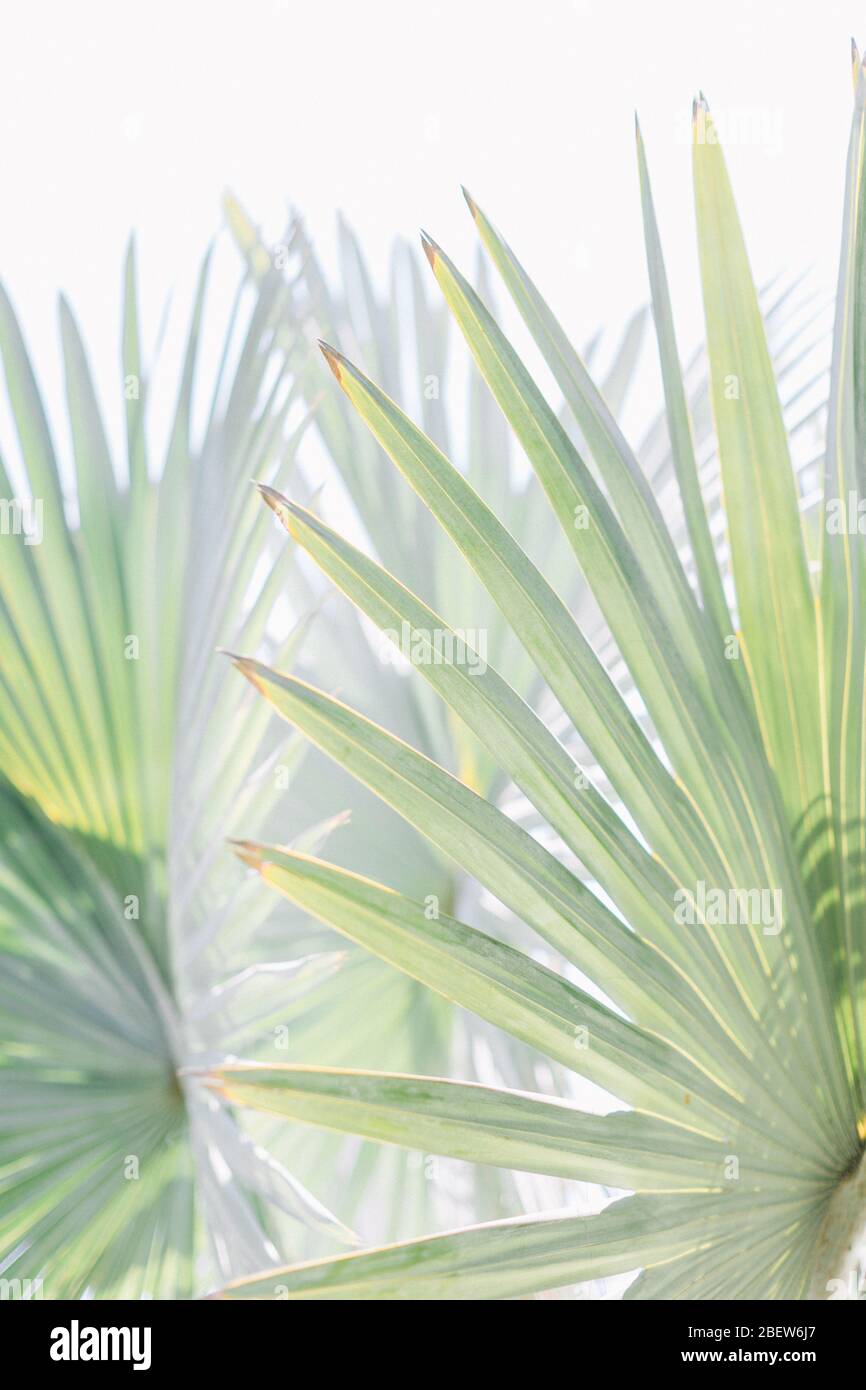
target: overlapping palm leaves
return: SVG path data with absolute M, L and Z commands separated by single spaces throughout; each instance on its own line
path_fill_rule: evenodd
M 467 1078 L 588 1098 L 569 1049 L 552 1069 L 527 1016 L 521 1042 L 459 1010 L 360 949 L 334 953 L 335 936 L 240 874 L 222 848 L 225 834 L 270 832 L 315 853 L 344 807 L 356 815 L 327 845 L 338 866 L 371 871 L 410 897 L 427 898 L 538 955 L 524 924 L 392 812 L 296 739 L 281 739 L 212 653 L 218 642 L 297 669 L 347 696 L 535 831 L 539 817 L 486 744 L 417 680 L 405 680 L 383 665 L 352 608 L 329 604 L 311 620 L 323 591 L 271 528 L 246 481 L 251 473 L 282 489 L 310 413 L 380 558 L 433 605 L 488 633 L 503 675 L 559 729 L 566 717 L 480 582 L 338 393 L 325 395 L 308 341 L 312 328 L 342 342 L 394 391 L 406 391 L 399 364 L 413 361 L 409 384 L 444 378 L 446 315 L 429 308 L 411 256 L 399 249 L 394 264 L 414 321 L 376 299 L 354 239 L 343 229 L 345 299 L 330 293 L 300 226 L 292 229 L 292 273 L 282 278 L 260 243 L 247 244 L 258 285 L 251 307 L 239 296 L 202 429 L 193 426 L 208 267 L 202 273 L 174 419 L 162 461 L 151 458 L 145 414 L 153 386 L 140 341 L 134 255 L 128 257 L 123 335 L 126 459 L 114 467 L 76 324 L 65 306 L 61 315 L 75 472 L 60 463 L 13 313 L 4 300 L 2 350 L 20 448 L 2 491 L 43 500 L 44 544 L 3 536 L 0 576 L 2 797 L 0 1160 L 0 1263 L 4 1279 L 44 1279 L 45 1295 L 181 1295 L 282 1259 L 328 1251 L 348 1235 L 292 1173 L 361 1230 L 396 1237 L 448 1221 L 575 1201 L 574 1177 L 626 1186 L 634 1166 L 582 1166 L 578 1155 L 532 1174 L 483 1166 L 454 1194 L 399 1153 L 247 1114 L 242 1129 L 182 1074 L 235 1053 L 273 1058 L 275 1032 L 300 1060 L 435 1071 L 454 1066 Z M 508 467 L 508 430 L 477 375 L 470 388 L 469 438 L 460 455 L 469 479 L 565 595 L 626 693 L 630 682 L 539 485 Z M 810 313 L 788 292 L 767 295 L 766 320 L 781 380 L 794 382 Z M 714 528 L 720 519 L 706 384 L 699 358 L 687 375 L 696 446 Z M 656 423 L 640 453 L 677 538 L 684 533 L 665 428 Z M 605 401 L 616 411 L 630 379 L 644 316 L 636 315 L 603 382 Z M 426 429 L 444 448 L 460 435 L 440 391 L 416 391 Z M 816 412 L 794 384 L 785 399 L 794 433 L 807 442 Z M 572 730 L 570 746 L 608 795 L 605 775 Z M 411 1147 L 438 1148 L 420 1120 Z M 291 494 L 309 503 L 302 473 L 292 471 Z M 580 427 L 563 411 L 562 424 L 582 447 Z M 289 643 L 283 601 L 298 623 Z
M 414 263 L 400 244 L 394 251 L 389 302 L 378 301 L 353 236 L 341 226 L 343 300 L 333 295 L 297 220 L 279 245 L 268 250 L 235 199 L 228 199 L 228 220 L 257 280 L 276 264 L 299 266 L 286 327 L 295 340 L 323 334 L 349 349 L 404 397 L 416 397 L 427 428 L 443 448 L 451 437 L 467 476 L 572 605 L 628 695 L 629 677 L 613 650 L 609 634 L 534 474 L 522 477 L 510 467 L 508 429 L 478 374 L 470 377 L 468 438 L 464 443 L 454 423 L 454 370 L 446 376 L 441 323 L 425 302 Z M 556 727 L 568 723 L 503 615 L 441 528 L 430 533 L 430 516 L 416 494 L 393 476 L 389 460 L 340 393 L 322 396 L 321 360 L 317 352 L 307 368 L 298 369 L 330 455 L 340 467 L 374 548 L 417 594 L 426 594 L 433 606 L 488 637 L 499 667 L 515 690 L 541 706 Z M 419 681 L 383 682 L 382 669 L 353 632 L 337 670 L 327 669 L 344 698 L 404 738 L 549 840 L 550 830 L 478 740 Z M 539 948 L 521 922 L 454 861 L 432 860 L 422 839 L 385 834 L 337 838 L 328 846 L 339 864 L 376 877 L 419 900 L 437 901 L 473 925 L 535 952 Z M 427 1177 L 428 1207 L 439 1226 L 521 1210 L 541 1210 L 567 1202 L 592 1211 L 603 1201 L 603 1188 L 563 1184 L 550 1176 L 443 1164 L 422 1150 L 411 1153 L 415 1173 Z M 450 1066 L 467 1078 L 532 1090 L 551 1086 L 589 1106 L 605 1103 L 583 1078 L 550 1065 L 550 1061 L 464 1013 L 437 1016 L 441 1040 L 450 1047 Z M 811 363 L 815 310 L 794 287 L 766 292 L 767 331 L 786 391 L 786 410 L 805 471 L 814 466 L 811 436 L 823 397 Z M 697 353 L 687 373 L 697 452 L 718 531 L 718 478 L 703 356 Z M 654 419 L 640 452 L 676 535 L 686 529 L 671 484 L 673 467 L 663 420 Z M 602 379 L 605 402 L 618 412 L 631 376 L 644 320 L 635 316 Z M 297 782 L 301 802 L 311 797 L 322 817 L 352 794 L 348 785 L 339 803 L 322 800 L 323 760 L 307 761 Z M 425 1021 L 417 987 L 405 1011 L 421 1057 Z M 606 792 L 607 780 L 569 724 L 574 755 L 591 766 Z M 407 333 L 396 307 L 405 300 L 409 286 L 415 331 Z M 396 1203 L 406 1211 L 411 1193 L 403 1180 Z M 491 294 L 482 259 L 477 282 L 486 297 Z M 353 826 L 370 822 L 370 806 L 365 803 Z M 560 417 L 570 430 L 580 433 L 564 405 Z M 362 459 L 365 488 L 358 486 L 357 461 Z M 591 361 L 599 343 L 592 339 L 585 355 Z M 327 1060 L 308 1048 L 304 1060 Z M 412 1071 L 431 1068 L 429 1048 L 425 1060 Z M 467 1199 L 461 1204 L 449 1198 L 462 1190 Z M 415 1229 L 424 1209 L 415 1203 Z
M 11 304 L 0 299 L 0 343 L 20 453 L 17 471 L 1 472 L 0 492 L 41 506 L 40 535 L 3 534 L 0 572 L 2 809 L 0 1021 L 0 1264 L 11 1289 L 41 1286 L 45 1296 L 180 1296 L 304 1246 L 296 1231 L 309 1226 L 332 1248 L 353 1235 L 277 1161 L 177 1075 L 190 1060 L 224 1057 L 332 974 L 342 958 L 311 938 L 309 954 L 297 949 L 296 920 L 250 890 L 227 865 L 223 841 L 239 812 L 256 817 L 262 829 L 305 750 L 226 683 L 215 643 L 245 641 L 291 661 L 307 624 L 280 637 L 271 618 L 294 561 L 274 553 L 275 567 L 256 565 L 271 531 L 248 496 L 251 463 L 286 481 L 305 422 L 287 428 L 300 400 L 286 355 L 274 359 L 273 335 L 285 289 L 273 279 L 249 304 L 239 298 L 226 335 L 223 357 L 202 429 L 192 425 L 209 262 L 202 268 L 164 463 L 149 461 L 145 412 L 152 380 L 141 349 L 133 247 L 127 258 L 122 344 L 127 446 L 123 469 L 114 467 L 78 329 L 67 305 L 60 307 L 74 469 L 64 473 Z M 321 844 L 329 827 L 308 824 L 304 844 Z M 281 955 L 267 954 L 278 929 Z
M 689 549 L 688 573 L 654 492 L 578 356 L 522 266 L 479 207 L 467 199 L 481 238 L 576 417 L 576 432 L 566 430 L 479 296 L 430 237 L 423 246 L 450 311 L 545 492 L 632 682 L 627 700 L 572 613 L 477 490 L 379 386 L 331 346 L 323 350 L 342 391 L 488 590 L 606 779 L 597 784 L 493 664 L 482 673 L 452 657 L 445 618 L 312 513 L 265 486 L 264 497 L 297 542 L 378 627 L 418 638 L 417 668 L 536 809 L 565 852 L 554 852 L 466 782 L 326 692 L 245 657 L 236 665 L 286 719 L 414 824 L 546 943 L 558 970 L 445 912 L 317 858 L 246 841 L 239 851 L 271 886 L 340 932 L 630 1106 L 629 1112 L 590 1116 L 567 1101 L 415 1076 L 294 1067 L 233 1066 L 211 1073 L 207 1085 L 229 1101 L 316 1125 L 493 1165 L 603 1181 L 634 1191 L 592 1217 L 555 1213 L 265 1272 L 227 1287 L 228 1297 L 510 1297 L 640 1268 L 632 1297 L 748 1298 L 827 1297 L 832 1279 L 855 1280 L 866 1205 L 866 977 L 863 940 L 863 541 L 850 504 L 862 490 L 863 400 L 864 74 L 858 70 L 846 196 L 824 482 L 817 504 L 798 489 L 775 376 L 721 149 L 703 99 L 695 107 L 694 177 L 712 395 L 733 587 L 722 584 L 685 403 L 659 240 L 640 139 L 638 149 L 648 261 L 670 439 Z M 743 896 L 784 904 L 780 914 L 740 913 Z M 707 886 L 735 915 L 705 909 Z
M 454 407 L 443 408 L 448 389 L 445 319 L 427 304 L 417 266 L 403 244 L 394 248 L 389 301 L 378 300 L 353 233 L 340 223 L 341 293 L 332 293 L 299 220 L 293 219 L 282 243 L 267 250 L 237 200 L 226 198 L 227 219 L 255 280 L 260 283 L 278 267 L 289 267 L 288 302 L 284 307 L 282 333 L 294 349 L 297 375 L 321 439 L 344 484 L 336 509 L 347 495 L 373 545 L 420 590 L 445 596 L 468 621 L 495 622 L 507 645 L 504 656 L 513 682 L 533 695 L 538 676 L 457 550 L 439 535 L 412 490 L 405 485 L 345 401 L 323 394 L 317 334 L 336 336 L 387 375 L 395 390 L 411 395 L 417 381 L 431 388 L 419 394 L 438 437 L 462 436 Z M 390 644 L 372 641 L 350 605 L 329 605 L 326 611 L 338 638 L 327 652 L 317 648 L 315 628 L 302 653 L 316 683 L 333 682 L 349 698 L 491 796 L 503 793 L 507 780 L 481 744 L 423 688 L 393 673 Z M 370 869 L 404 892 L 430 894 L 493 930 L 494 920 L 474 881 L 441 855 L 372 796 L 360 801 L 348 777 L 337 802 L 327 759 L 308 758 L 293 785 L 289 813 L 329 815 L 335 806 L 353 805 L 352 829 L 331 842 L 335 858 L 343 867 Z M 559 1184 L 532 1175 L 439 1165 L 431 1182 L 432 1160 L 415 1151 L 377 1191 L 358 1218 L 359 1228 L 374 1231 L 403 1234 L 478 1216 L 490 1216 L 562 1199 Z M 473 1018 L 400 976 L 404 983 L 401 1007 L 392 981 L 391 1031 L 408 1051 L 406 1063 L 414 1069 L 458 1065 L 470 1076 L 517 1086 L 537 1085 L 538 1059 Z M 534 517 L 545 530 L 548 565 L 575 588 L 567 547 L 551 528 L 542 493 L 533 480 L 510 472 L 508 435 L 472 370 L 463 456 L 469 475 L 478 480 L 488 473 L 508 516 L 531 532 Z M 645 321 L 643 310 L 633 317 L 614 353 L 605 381 L 613 401 L 620 406 L 632 375 Z M 347 1155 L 328 1198 L 343 1205 L 346 1164 L 352 1172 L 364 1165 Z M 341 1013 L 328 1027 L 347 1039 L 342 1053 L 358 1054 Z M 305 1052 L 311 1061 L 322 1061 L 321 1046 L 334 1050 L 324 1029 L 316 1052 L 311 1038 Z M 321 1179 L 322 1165 L 315 1151 L 304 1168 Z M 333 479 L 321 491 L 322 506 L 332 503 Z M 362 1011 L 381 1012 L 369 989 Z M 488 449 L 494 448 L 501 467 L 495 476 Z M 522 923 L 500 922 L 501 929 L 521 932 Z M 305 362 L 298 346 L 305 341 L 310 349 Z
M 309 247 L 288 278 L 269 266 L 252 295 L 243 289 L 231 315 L 215 383 L 200 381 L 210 259 L 203 267 L 164 456 L 155 460 L 146 419 L 149 399 L 165 389 L 143 358 L 133 247 L 127 258 L 122 344 L 126 447 L 120 466 L 113 460 L 77 325 L 64 303 L 61 318 L 73 460 L 68 470 L 54 440 L 12 307 L 4 297 L 0 341 L 18 443 L 17 460 L 4 467 L 0 622 L 2 626 L 0 980 L 0 1271 L 12 1290 L 42 1287 L 46 1295 L 183 1295 L 280 1258 L 331 1249 L 351 1235 L 298 1181 L 298 1172 L 361 1227 L 387 1235 L 415 1233 L 447 1213 L 499 1215 L 514 1183 L 481 1174 L 472 1189 L 443 1196 L 405 1156 L 305 1131 L 245 1122 L 244 1133 L 183 1074 L 236 1053 L 271 1056 L 291 1040 L 291 1056 L 417 1068 L 446 1066 L 452 1049 L 474 1052 L 449 1007 L 362 951 L 334 951 L 334 936 L 244 878 L 223 841 L 255 815 L 261 833 L 293 821 L 291 843 L 313 849 L 339 823 L 344 864 L 361 860 L 377 846 L 407 888 L 432 878 L 445 898 L 454 892 L 453 878 L 419 838 L 377 801 L 353 796 L 344 778 L 305 761 L 306 743 L 286 735 L 259 702 L 238 690 L 215 645 L 254 647 L 270 660 L 298 660 L 325 681 L 347 680 L 410 736 L 425 732 L 421 707 L 395 672 L 380 664 L 352 610 L 318 609 L 323 587 L 297 567 L 248 484 L 252 472 L 283 488 L 318 401 L 295 303 L 327 293 Z M 352 488 L 350 447 L 322 409 L 321 434 Z M 532 1076 L 525 1061 L 502 1047 L 487 1072 L 512 1084 Z M 636 345 L 631 331 L 615 364 L 616 380 L 627 380 Z M 357 811 L 350 831 L 341 816 L 315 814 L 317 804 Z M 400 322 L 381 327 L 378 350 L 387 351 Z M 41 534 L 21 534 L 38 502 Z

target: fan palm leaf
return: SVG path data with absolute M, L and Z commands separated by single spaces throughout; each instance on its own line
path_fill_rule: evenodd
M 630 1191 L 597 1215 L 548 1214 L 264 1272 L 224 1288 L 224 1297 L 507 1297 L 641 1269 L 630 1297 L 820 1298 L 859 1269 L 866 1214 L 866 984 L 862 935 L 864 683 L 859 611 L 863 534 L 847 522 L 859 483 L 863 244 L 864 72 L 857 76 L 829 404 L 824 488 L 817 501 L 793 450 L 721 149 L 704 99 L 695 103 L 693 165 L 713 416 L 723 497 L 707 504 L 684 392 L 643 148 L 638 149 L 650 281 L 682 527 L 676 532 L 584 364 L 514 254 L 471 197 L 467 200 L 480 236 L 574 414 L 566 429 L 477 292 L 429 236 L 422 239 L 435 279 L 485 381 L 534 471 L 606 627 L 605 642 L 595 641 L 471 481 L 366 373 L 329 345 L 322 350 L 346 398 L 485 586 L 604 777 L 603 792 L 500 669 L 464 644 L 428 601 L 306 509 L 266 486 L 261 491 L 295 541 L 379 628 L 411 633 L 414 666 L 531 804 L 553 838 L 535 835 L 448 768 L 322 690 L 246 656 L 234 662 L 282 716 L 402 815 L 541 939 L 543 962 L 433 904 L 312 857 L 245 840 L 239 855 L 281 894 L 430 987 L 604 1089 L 611 1114 L 586 1114 L 572 1100 L 402 1074 L 246 1064 L 210 1071 L 204 1085 L 227 1102 L 401 1146 L 418 1144 L 477 1163 L 585 1177 Z M 713 531 L 722 518 L 725 553 Z
M 203 431 L 194 430 L 195 387 L 210 258 L 202 266 L 164 459 L 152 462 L 144 415 L 152 383 L 140 341 L 135 253 L 131 244 L 126 265 L 122 346 L 127 451 L 119 467 L 113 461 L 82 341 L 70 308 L 60 303 L 72 460 L 64 468 L 11 303 L 0 295 L 0 346 L 19 447 L 17 460 L 0 466 L 0 493 L 38 506 L 39 530 L 4 536 L 0 582 L 0 745 L 4 759 L 0 788 L 0 1014 L 4 1044 L 0 1072 L 0 1263 L 5 1278 L 29 1288 L 39 1279 L 46 1296 L 184 1296 L 217 1278 L 252 1270 L 281 1250 L 306 1251 L 296 1231 L 310 1229 L 331 1248 L 354 1237 L 290 1172 L 177 1075 L 191 1059 L 213 1058 L 328 980 L 343 958 L 327 948 L 266 958 L 270 919 L 292 920 L 228 871 L 221 845 L 237 813 L 254 814 L 262 830 L 281 793 L 275 767 L 289 777 L 305 749 L 226 685 L 214 644 L 244 640 L 291 662 L 310 622 L 280 636 L 270 620 L 275 600 L 294 564 L 289 555 L 256 574 L 254 558 L 269 532 L 250 500 L 244 461 L 286 480 L 304 427 L 286 423 L 300 403 L 287 358 L 274 365 L 272 335 L 284 291 L 274 278 L 247 306 L 236 305 Z M 298 844 L 321 845 L 329 827 L 321 825 Z
M 500 1215 L 514 1184 L 480 1175 L 472 1190 L 437 1196 L 411 1160 L 328 1137 L 230 1119 L 186 1080 L 189 1069 L 242 1053 L 270 1057 L 291 1038 L 293 1056 L 419 1069 L 446 1065 L 456 1047 L 474 1058 L 472 1037 L 445 1003 L 363 952 L 335 951 L 333 936 L 241 878 L 222 841 L 254 812 L 263 832 L 275 807 L 297 819 L 289 839 L 300 850 L 314 849 L 339 828 L 351 863 L 378 843 L 399 854 L 407 887 L 432 878 L 447 899 L 457 890 L 427 844 L 372 798 L 358 804 L 322 766 L 309 769 L 305 743 L 286 736 L 226 678 L 215 644 L 243 645 L 327 679 L 359 671 L 397 727 L 437 742 L 441 757 L 460 759 L 463 743 L 410 696 L 407 683 L 378 661 L 352 611 L 321 610 L 322 591 L 285 551 L 247 484 L 250 471 L 306 495 L 294 460 L 318 404 L 294 305 L 300 284 L 271 270 L 236 298 L 213 382 L 200 382 L 211 256 L 202 267 L 164 451 L 153 450 L 147 404 L 165 390 L 141 343 L 135 249 L 130 244 L 125 273 L 121 347 L 126 447 L 119 461 L 113 455 L 81 336 L 69 305 L 60 304 L 71 458 L 58 447 L 12 305 L 0 298 L 0 343 L 18 447 L 1 467 L 5 543 L 0 581 L 0 742 L 4 759 L 0 798 L 0 1007 L 4 1040 L 0 1079 L 0 1267 L 11 1288 L 41 1286 L 49 1296 L 182 1296 L 280 1257 L 318 1253 L 353 1237 L 311 1191 L 339 1199 L 348 1219 L 396 1236 L 424 1229 L 444 1213 Z M 526 1075 L 526 1060 L 500 1050 L 494 1074 L 514 1086 Z M 636 349 L 633 327 L 616 359 L 620 396 Z M 16 507 L 38 504 L 41 535 L 22 534 Z M 316 802 L 356 809 L 351 832 L 344 815 L 315 817 Z M 383 356 L 403 329 L 376 316 Z M 302 265 L 308 292 L 317 271 L 310 251 Z M 366 274 L 357 247 L 346 275 Z M 330 445 L 351 448 L 337 430 Z
M 154 449 L 147 413 L 165 391 L 142 346 L 134 247 L 127 256 L 121 341 L 126 449 L 115 457 L 74 314 L 61 304 L 71 459 L 59 448 L 9 299 L 0 299 L 0 343 L 19 449 L 2 464 L 3 519 L 16 520 L 14 493 L 43 506 L 41 544 L 5 543 L 0 581 L 0 743 L 4 757 L 0 801 L 0 1004 L 4 1041 L 0 1078 L 0 1272 L 9 1280 L 43 1280 L 46 1295 L 177 1296 L 255 1271 L 272 1260 L 318 1255 L 351 1237 L 328 1209 L 381 1238 L 573 1199 L 580 1156 L 561 1170 L 482 1166 L 432 1184 L 415 1156 L 345 1138 L 353 1126 L 283 1126 L 277 1112 L 223 1111 L 190 1075 L 239 1054 L 269 1060 L 288 1034 L 298 1065 L 389 1067 L 402 1073 L 458 1067 L 472 1082 L 534 1092 L 552 1075 L 557 1091 L 588 1104 L 593 1088 L 569 1068 L 583 1023 L 554 1045 L 524 1003 L 520 1031 L 478 997 L 445 989 L 358 934 L 339 952 L 327 918 L 244 882 L 222 849 L 225 834 L 280 832 L 298 854 L 315 854 L 324 842 L 345 873 L 365 867 L 416 900 L 461 914 L 484 943 L 498 932 L 530 951 L 525 921 L 481 891 L 470 861 L 456 862 L 298 738 L 280 738 L 266 711 L 225 676 L 214 645 L 238 647 L 344 692 L 485 798 L 506 804 L 515 788 L 482 725 L 491 716 L 563 844 L 589 857 L 589 841 L 563 790 L 571 766 L 532 709 L 558 726 L 565 718 L 505 614 L 340 393 L 324 393 L 310 329 L 340 339 L 394 394 L 416 399 L 428 434 L 443 448 L 458 447 L 466 476 L 563 595 L 633 704 L 629 681 L 537 479 L 512 468 L 507 424 L 476 370 L 470 378 L 465 441 L 439 387 L 448 369 L 448 308 L 428 303 L 414 257 L 397 247 L 388 302 L 378 300 L 353 233 L 340 228 L 343 293 L 332 292 L 299 223 L 286 236 L 293 264 L 285 277 L 234 204 L 229 219 L 255 277 L 255 293 L 238 293 L 213 382 L 201 382 L 211 257 L 202 270 L 164 450 Z M 255 472 L 282 514 L 280 487 L 313 504 L 297 455 L 312 423 L 378 557 L 410 584 L 369 593 L 400 624 L 412 593 L 488 635 L 502 674 L 488 679 L 470 720 L 383 664 L 352 607 L 321 604 L 328 587 L 284 549 L 246 483 Z M 761 301 L 793 436 L 809 437 L 819 405 L 802 412 L 810 307 L 777 287 Z M 686 374 L 696 442 L 712 528 L 721 520 L 705 368 L 700 355 Z M 640 455 L 681 550 L 671 450 L 661 421 L 650 427 Z M 579 745 L 603 797 L 586 789 L 608 874 L 631 846 L 610 806 L 606 774 Z M 606 411 L 618 415 L 631 380 L 646 316 L 632 318 L 601 382 Z M 327 557 L 338 585 L 350 576 L 336 536 L 308 511 L 293 521 Z M 640 921 L 644 888 L 635 858 L 616 881 Z M 548 823 L 525 796 L 513 812 L 532 833 Z M 564 407 L 557 418 L 581 449 L 584 432 Z M 582 896 L 583 908 L 599 932 L 611 919 Z M 483 259 L 477 287 L 489 303 L 491 290 Z M 570 994 L 558 1000 L 568 1020 L 576 1007 Z M 635 1165 L 602 1176 L 623 1181 Z

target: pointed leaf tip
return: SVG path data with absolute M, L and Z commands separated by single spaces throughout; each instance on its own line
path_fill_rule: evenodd
M 693 128 L 702 127 L 706 119 L 709 115 L 709 106 L 703 92 L 699 91 L 692 104 L 692 118 Z
M 345 360 L 340 353 L 326 342 L 320 339 L 318 345 L 325 359 L 338 382 L 342 385 L 342 376 L 341 365 Z
M 280 509 L 289 505 L 288 500 L 280 492 L 266 484 L 259 482 L 255 482 L 260 494 L 269 507 L 276 512 Z
M 465 201 L 473 218 L 477 218 L 478 209 L 477 205 L 467 189 L 465 185 L 461 185 L 461 191 Z
M 426 232 L 422 230 L 421 237 L 422 247 L 430 265 L 435 270 L 436 257 L 438 249 L 436 245 Z
M 232 663 L 257 689 L 261 689 L 261 683 L 256 674 L 255 670 L 257 663 L 251 658 L 246 657 L 224 650 L 224 654 L 228 656 Z
M 261 851 L 261 847 L 254 842 L 245 840 L 228 839 L 227 843 L 231 846 L 233 853 L 251 868 L 260 871 L 263 863 L 263 857 Z

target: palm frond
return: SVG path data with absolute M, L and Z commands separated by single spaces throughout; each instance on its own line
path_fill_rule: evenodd
M 164 462 L 150 469 L 145 407 L 151 384 L 139 338 L 134 249 L 126 265 L 123 349 L 127 452 L 119 466 L 112 458 L 82 340 L 69 306 L 60 309 L 72 466 L 65 470 L 10 301 L 0 297 L 0 344 L 19 445 L 20 494 L 3 468 L 0 489 L 39 508 L 39 534 L 4 536 L 0 594 L 3 777 L 0 789 L 3 1062 L 0 1066 L 0 1263 L 8 1277 L 42 1278 L 46 1296 L 182 1296 L 304 1245 L 277 1237 L 268 1208 L 342 1243 L 353 1235 L 263 1149 L 251 1146 L 217 1105 L 177 1076 L 190 1059 L 226 1057 L 226 1039 L 277 1013 L 335 970 L 341 957 L 324 949 L 292 962 L 285 947 L 278 991 L 261 991 L 266 970 L 250 950 L 250 922 L 280 915 L 227 865 L 222 842 L 240 814 L 264 827 L 281 794 L 275 764 L 287 772 L 305 751 L 297 739 L 278 734 L 264 711 L 227 684 L 215 643 L 244 641 L 280 660 L 292 661 L 309 623 L 286 635 L 269 619 L 294 557 L 280 556 L 272 574 L 255 566 L 268 532 L 247 483 L 247 464 L 286 484 L 300 436 L 285 426 L 298 397 L 285 360 L 275 370 L 271 340 L 284 290 L 275 276 L 227 330 L 236 365 L 223 372 L 204 431 L 195 438 L 193 406 L 209 261 L 203 265 Z M 236 933 L 248 946 L 244 980 L 230 973 Z
M 515 1089 L 478 1092 L 458 1081 L 290 1067 L 215 1069 L 206 1083 L 228 1102 L 403 1145 L 415 1134 L 437 1151 L 477 1162 L 577 1173 L 632 1190 L 598 1216 L 496 1224 L 324 1261 L 275 1269 L 226 1287 L 224 1297 L 396 1297 L 502 1297 L 643 1269 L 632 1297 L 827 1297 L 828 1281 L 861 1257 L 866 1100 L 862 1043 L 866 964 L 857 926 L 863 867 L 860 792 L 864 692 L 856 597 L 864 544 L 859 528 L 828 526 L 831 505 L 856 478 L 863 218 L 860 207 L 866 73 L 857 82 L 828 427 L 828 468 L 815 553 L 815 501 L 805 494 L 790 452 L 804 422 L 787 420 L 777 383 L 792 360 L 788 343 L 774 365 L 720 147 L 704 100 L 695 104 L 694 171 L 713 421 L 717 435 L 720 491 L 708 487 L 679 365 L 643 145 L 637 145 L 647 249 L 671 449 L 661 476 L 681 494 L 673 522 L 582 361 L 507 244 L 472 199 L 467 200 L 482 239 L 565 397 L 573 428 L 551 407 L 477 291 L 426 233 L 422 245 L 452 316 L 539 482 L 583 580 L 565 603 L 466 474 L 396 405 L 383 372 L 381 386 L 334 347 L 322 349 L 343 394 L 486 588 L 572 727 L 547 728 L 504 669 L 464 642 L 428 596 L 270 487 L 263 494 L 297 543 L 391 641 L 407 638 L 412 664 L 525 798 L 553 839 L 534 835 L 439 760 L 312 685 L 244 656 L 235 663 L 283 717 L 413 824 L 547 945 L 546 966 L 432 905 L 313 858 L 246 840 L 238 851 L 266 882 L 343 934 L 600 1086 L 629 1112 L 596 1117 Z M 593 1152 L 589 1135 L 623 1135 L 615 1157 Z M 599 773 L 595 787 L 571 752 L 581 739 Z M 568 1128 L 568 1160 L 551 1151 L 551 1132 Z M 657 1143 L 676 1165 L 659 1172 Z M 599 616 L 586 623 L 588 594 Z

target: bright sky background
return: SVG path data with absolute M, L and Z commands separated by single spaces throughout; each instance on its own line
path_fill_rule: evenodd
M 694 90 L 703 87 L 721 126 L 733 114 L 750 135 L 726 148 L 756 274 L 813 267 L 819 285 L 834 282 L 850 99 L 849 38 L 859 22 L 866 42 L 866 11 L 852 0 L 728 0 L 714 7 L 689 0 L 534 0 L 533 4 L 491 0 L 329 0 L 318 5 L 282 0 L 248 0 L 235 4 L 152 0 L 144 7 L 112 0 L 31 1 L 6 9 L 0 67 L 4 208 L 0 232 L 0 272 L 18 309 L 51 401 L 59 401 L 55 296 L 62 286 L 78 314 L 103 389 L 116 385 L 120 272 L 129 229 L 138 231 L 145 322 L 152 339 L 167 292 L 185 310 L 200 254 L 220 224 L 219 195 L 230 185 L 267 231 L 278 237 L 289 200 L 302 210 L 327 262 L 333 258 L 335 208 L 344 209 L 381 275 L 392 235 L 415 236 L 422 225 L 464 266 L 471 264 L 475 238 L 458 187 L 462 180 L 500 226 L 579 342 L 601 323 L 618 324 L 646 294 L 632 126 L 634 107 L 641 117 L 671 276 L 683 355 L 701 332 L 686 122 Z M 230 256 L 220 263 L 227 287 L 234 265 Z

